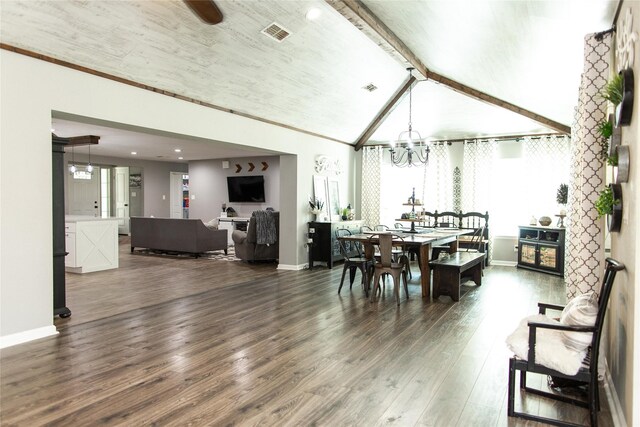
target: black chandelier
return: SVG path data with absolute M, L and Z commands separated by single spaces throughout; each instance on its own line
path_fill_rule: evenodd
M 428 144 L 424 142 L 419 132 L 412 129 L 412 84 L 409 88 L 409 115 L 408 130 L 401 132 L 396 141 L 390 141 L 390 156 L 392 164 L 399 167 L 423 166 L 427 164 L 430 150 Z M 396 150 L 396 144 L 403 144 L 402 147 L 405 150 Z M 411 79 L 413 68 L 407 68 Z

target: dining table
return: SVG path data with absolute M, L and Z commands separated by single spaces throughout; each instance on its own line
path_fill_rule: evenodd
M 441 228 L 425 228 L 416 233 L 409 233 L 401 230 L 368 232 L 343 236 L 338 238 L 344 240 L 358 242 L 362 244 L 365 250 L 365 258 L 374 259 L 374 246 L 378 244 L 379 240 L 375 235 L 382 234 L 393 234 L 399 236 L 393 238 L 393 245 L 404 245 L 405 248 L 417 248 L 419 252 L 419 265 L 421 276 L 422 297 L 429 299 L 431 294 L 431 268 L 429 264 L 431 255 L 431 251 L 434 246 L 449 245 L 449 253 L 455 253 L 458 249 L 458 240 L 459 236 L 471 233 L 474 230 Z

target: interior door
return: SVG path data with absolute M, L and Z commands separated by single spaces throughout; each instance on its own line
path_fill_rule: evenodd
M 87 173 L 83 167 L 79 166 L 78 171 L 69 177 L 68 182 L 68 213 L 71 215 L 78 215 L 99 217 L 101 213 L 100 204 L 100 167 L 95 167 L 92 174 Z
M 129 167 L 115 167 L 115 210 L 118 221 L 118 234 L 129 234 L 130 232 L 129 190 Z
M 170 172 L 170 218 L 183 218 L 183 172 Z

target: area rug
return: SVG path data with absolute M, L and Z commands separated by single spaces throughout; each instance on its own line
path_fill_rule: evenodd
M 229 247 L 226 255 L 223 250 L 206 252 L 200 253 L 198 259 L 216 260 L 225 261 L 239 261 L 239 259 L 235 257 L 234 247 Z M 174 258 L 188 258 L 195 259 L 194 254 L 166 251 L 161 251 L 145 249 L 135 250 L 132 254 L 155 256 L 160 256 Z

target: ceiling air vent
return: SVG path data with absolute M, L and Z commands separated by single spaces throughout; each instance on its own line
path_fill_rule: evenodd
M 377 89 L 377 85 L 376 87 L 373 83 L 370 83 L 365 86 L 362 88 L 370 92 L 372 92 Z
M 281 42 L 291 34 L 290 31 L 286 30 L 283 26 L 275 22 L 274 22 L 268 26 L 261 31 L 264 34 L 278 42 Z

